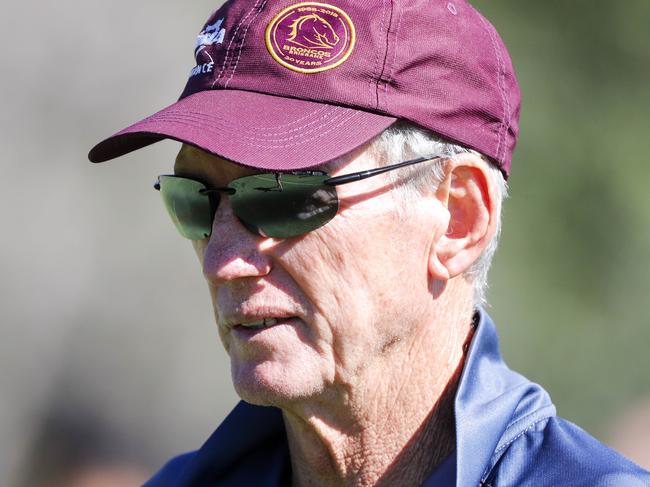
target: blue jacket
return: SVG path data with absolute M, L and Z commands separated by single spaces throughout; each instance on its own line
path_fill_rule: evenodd
M 556 411 L 546 390 L 507 368 L 500 354 L 495 326 L 485 311 L 479 310 L 477 329 L 472 341 L 455 400 L 456 436 L 456 451 L 423 483 L 423 487 L 503 487 L 507 486 L 554 487 L 650 487 L 650 474 L 599 442 L 577 426 L 556 416 Z M 202 447 L 197 451 L 174 458 L 147 483 L 144 487 L 205 487 L 209 486 L 230 487 L 241 486 L 270 487 L 290 485 L 291 474 L 287 441 L 281 413 L 277 408 L 253 406 L 241 401 Z

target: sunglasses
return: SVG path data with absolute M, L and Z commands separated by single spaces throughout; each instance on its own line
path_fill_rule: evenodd
M 154 187 L 161 194 L 165 207 L 176 227 L 182 236 L 191 240 L 200 240 L 211 236 L 213 220 L 223 192 L 227 194 L 234 213 L 248 230 L 264 237 L 285 238 L 303 235 L 325 225 L 335 217 L 339 207 L 339 201 L 336 186 L 358 181 L 393 170 L 443 157 L 439 155 L 432 155 L 369 170 L 333 177 L 322 171 L 311 171 L 284 173 L 262 173 L 235 179 L 225 187 L 211 187 L 198 180 L 172 175 L 160 175 Z

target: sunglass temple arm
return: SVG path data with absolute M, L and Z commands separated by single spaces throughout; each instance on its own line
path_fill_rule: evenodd
M 433 155 L 405 161 L 395 164 L 373 169 L 329 178 L 322 183 L 330 186 L 341 185 L 361 180 L 396 169 L 415 164 L 441 158 L 443 155 Z

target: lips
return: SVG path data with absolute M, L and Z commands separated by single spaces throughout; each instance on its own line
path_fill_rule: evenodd
M 287 313 L 275 313 L 265 316 L 260 316 L 259 314 L 255 316 L 232 316 L 226 319 L 224 324 L 227 329 L 246 330 L 254 331 L 267 329 L 282 324 L 286 324 L 298 316 L 292 316 Z
M 274 318 L 263 318 L 258 320 L 246 323 L 241 323 L 236 326 L 248 329 L 261 329 L 270 327 L 276 325 L 282 319 Z
M 284 306 L 269 304 L 264 304 L 247 299 L 245 300 L 226 304 L 217 312 L 219 326 L 225 332 L 234 330 L 245 331 L 255 331 L 268 329 L 300 319 L 304 314 L 298 305 L 292 303 L 288 303 Z

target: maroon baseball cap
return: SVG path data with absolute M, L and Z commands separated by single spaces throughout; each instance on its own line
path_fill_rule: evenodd
M 198 36 L 195 48 L 196 63 L 179 101 L 99 143 L 89 153 L 90 161 L 103 162 L 167 138 L 182 141 L 243 165 L 281 171 L 313 167 L 340 156 L 371 140 L 398 119 L 405 119 L 492 158 L 507 176 L 518 133 L 520 91 L 508 52 L 494 27 L 464 0 L 406 0 L 298 2 L 289 0 L 231 0 L 218 9 L 209 19 Z

